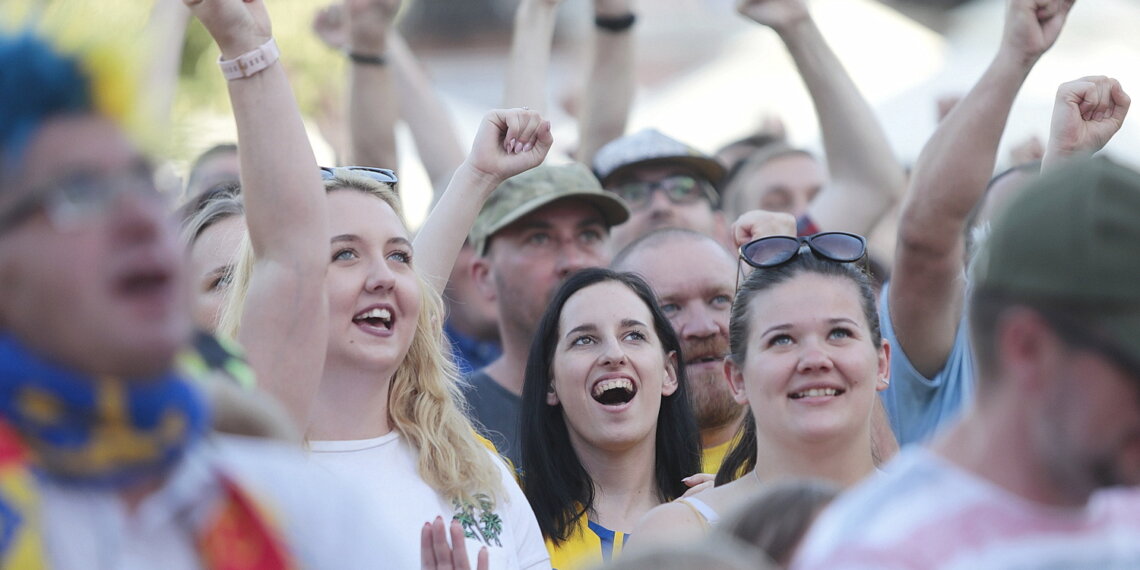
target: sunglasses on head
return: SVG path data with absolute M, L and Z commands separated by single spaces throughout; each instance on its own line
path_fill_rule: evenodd
M 716 194 L 710 182 L 687 175 L 680 174 L 667 177 L 659 181 L 651 182 L 633 181 L 618 185 L 609 190 L 617 194 L 633 209 L 641 209 L 648 205 L 654 191 L 661 191 L 674 204 L 687 204 L 696 202 L 702 199 L 707 199 L 711 204 L 716 204 Z
M 824 232 L 805 237 L 771 236 L 756 239 L 740 247 L 739 255 L 742 260 L 754 268 L 769 268 L 779 266 L 792 260 L 806 248 L 822 259 L 846 263 L 858 261 L 866 255 L 866 241 L 862 236 L 844 232 Z
M 398 180 L 395 172 L 389 169 L 360 166 L 330 167 L 320 166 L 322 180 L 332 180 L 337 176 L 339 172 L 350 172 L 356 175 L 360 175 L 381 183 L 392 185 L 396 184 Z

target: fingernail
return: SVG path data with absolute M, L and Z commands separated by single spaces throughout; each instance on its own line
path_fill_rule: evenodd
M 513 148 L 516 144 L 517 146 L 517 139 L 513 138 L 508 142 L 508 148 Z
M 534 143 L 533 142 L 529 142 L 524 146 L 523 150 L 524 152 L 529 151 L 534 147 Z

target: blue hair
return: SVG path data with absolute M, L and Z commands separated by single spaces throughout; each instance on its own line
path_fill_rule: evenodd
M 65 114 L 88 112 L 94 109 L 90 80 L 77 59 L 63 55 L 44 40 L 29 32 L 24 32 L 17 35 L 0 35 L 0 180 L 11 179 L 34 133 L 48 119 Z

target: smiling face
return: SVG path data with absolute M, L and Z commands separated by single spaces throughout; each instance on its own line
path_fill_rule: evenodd
M 71 211 L 69 222 L 53 221 L 42 208 L 6 231 L 0 244 L 0 326 L 35 349 L 84 372 L 128 376 L 146 376 L 164 371 L 190 336 L 190 321 L 181 263 L 183 257 L 174 226 L 145 172 L 145 161 L 114 123 L 89 114 L 55 119 L 42 126 L 27 149 L 20 179 L 0 194 L 0 211 L 7 211 L 18 198 L 67 184 L 89 197 L 96 187 L 115 189 L 104 204 Z
M 358 190 L 342 189 L 328 193 L 331 232 L 330 247 L 330 264 L 326 279 L 330 307 L 329 342 L 325 368 L 346 366 L 356 369 L 369 369 L 390 376 L 404 359 L 414 337 L 420 308 L 420 292 L 418 280 L 412 267 L 412 250 L 408 232 L 394 210 L 379 197 Z
M 234 215 L 225 218 L 212 224 L 203 230 L 190 248 L 189 257 L 190 270 L 193 281 L 194 308 L 193 312 L 196 325 L 206 330 L 214 331 L 217 327 L 224 296 L 230 285 L 236 256 L 246 231 L 244 216 Z
M 677 389 L 677 380 L 671 355 L 665 353 L 654 327 L 653 315 L 640 297 L 622 283 L 604 281 L 579 290 L 566 301 L 558 321 L 557 343 L 551 368 L 552 379 L 547 396 L 547 405 L 560 405 L 575 450 L 590 449 L 621 451 L 640 445 L 654 445 L 657 421 L 663 397 L 670 395 Z
M 885 389 L 889 370 L 889 348 L 886 342 L 874 343 L 856 284 L 847 278 L 802 272 L 752 297 L 748 314 L 749 330 L 746 356 L 740 365 L 730 364 L 729 369 L 738 401 L 751 405 L 760 438 L 793 444 L 832 441 L 838 438 L 868 433 L 875 390 Z

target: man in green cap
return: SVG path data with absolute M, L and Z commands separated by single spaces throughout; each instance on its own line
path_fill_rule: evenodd
M 972 265 L 974 286 L 969 302 L 971 334 L 977 365 L 977 401 L 948 433 L 929 448 L 910 447 L 877 478 L 855 489 L 817 522 L 800 553 L 798 568 L 906 567 L 911 568 L 1140 568 L 1140 376 L 1140 198 L 1140 174 L 1101 158 L 1067 166 L 1043 177 L 1020 192 L 996 222 Z
M 502 355 L 486 367 L 468 376 L 467 396 L 472 415 L 486 430 L 485 434 L 503 454 L 517 464 L 519 460 L 518 417 L 526 360 L 535 328 L 557 286 L 573 272 L 588 267 L 605 266 L 610 262 L 609 229 L 629 219 L 629 209 L 620 198 L 604 191 L 592 173 L 582 164 L 571 164 L 562 166 L 541 166 L 509 179 L 493 192 L 477 218 L 470 237 L 477 257 L 472 269 L 475 282 L 481 293 L 497 304 Z

